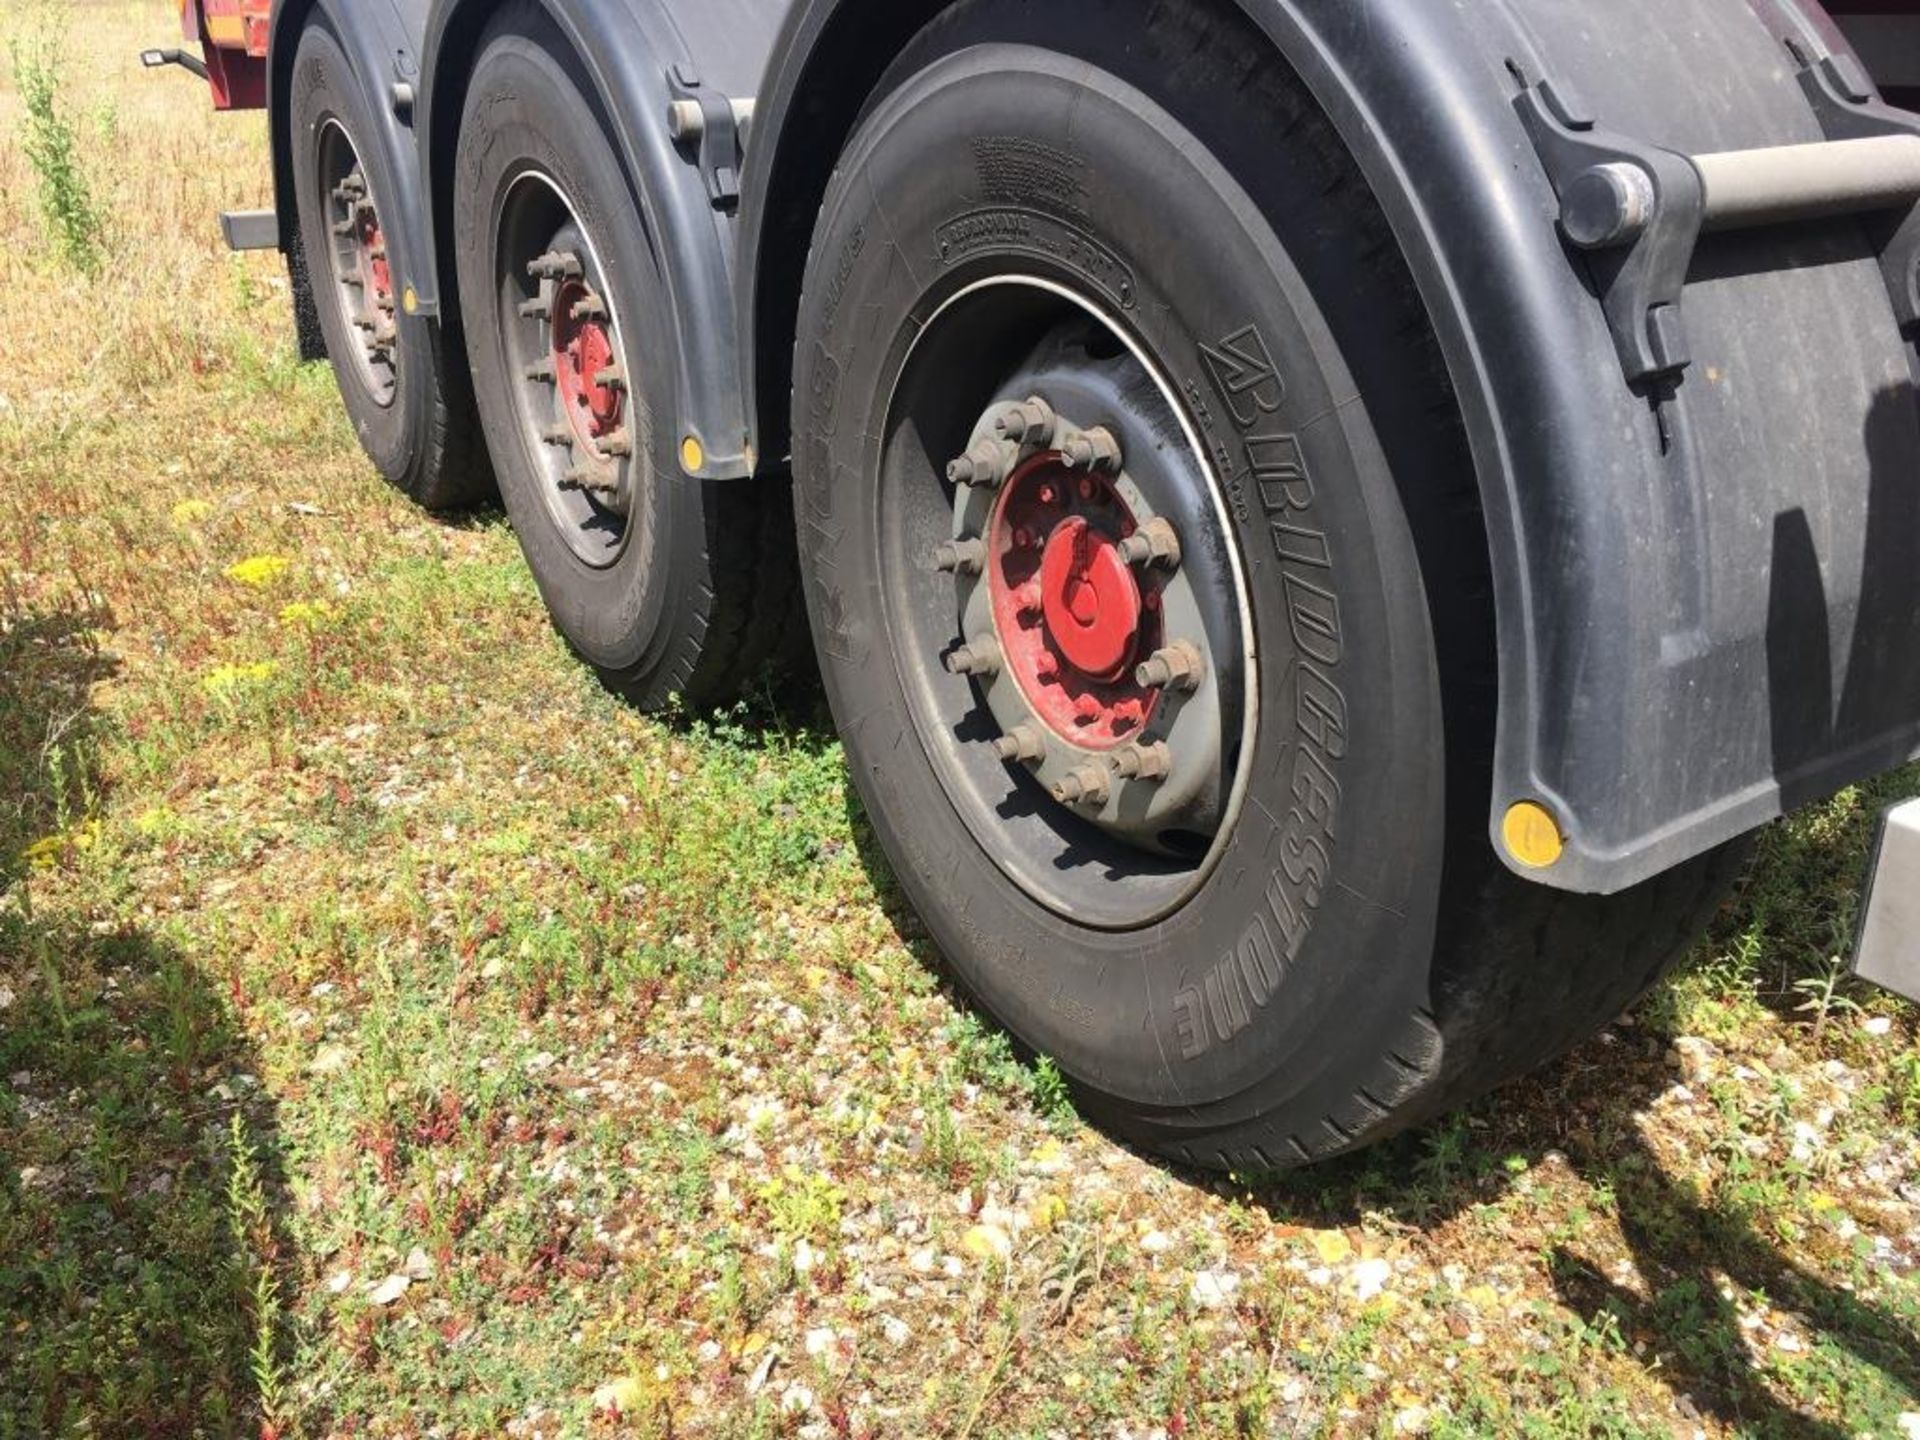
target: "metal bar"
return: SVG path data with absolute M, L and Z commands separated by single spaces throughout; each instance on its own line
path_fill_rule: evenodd
M 280 229 L 277 215 L 271 210 L 222 212 L 219 218 L 225 242 L 230 250 L 238 251 L 278 249 L 280 244 Z
M 1841 214 L 1862 213 L 1907 207 L 1920 200 L 1920 135 L 1892 135 L 1879 137 L 1693 156 L 1705 189 L 1704 230 L 1726 231 Z

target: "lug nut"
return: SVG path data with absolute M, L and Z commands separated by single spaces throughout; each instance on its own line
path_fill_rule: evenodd
M 1038 580 L 1030 580 L 1013 591 L 1012 598 L 1018 614 L 1028 616 L 1039 614 L 1044 609 L 1044 597 L 1042 587 Z
M 1051 682 L 1058 678 L 1059 672 L 1059 661 L 1050 650 L 1042 650 L 1035 657 L 1033 664 L 1036 677 L 1043 682 Z
M 555 378 L 555 368 L 550 358 L 528 366 L 524 372 L 524 378 L 530 382 L 543 383 L 552 383 Z
M 1161 517 L 1149 521 L 1133 534 L 1122 540 L 1117 548 L 1121 556 L 1129 565 L 1140 566 L 1156 565 L 1169 569 L 1175 568 L 1180 564 L 1181 548 L 1178 535 L 1171 523 Z
M 1130 744 L 1114 753 L 1111 760 L 1113 771 L 1122 778 L 1155 781 L 1163 780 L 1171 773 L 1172 755 L 1170 749 L 1164 742 Z
M 633 452 L 632 442 L 624 428 L 614 431 L 598 441 L 599 449 L 608 456 L 616 458 L 630 457 Z
M 1016 727 L 994 742 L 995 752 L 1002 761 L 1013 762 L 1037 763 L 1045 759 L 1046 747 L 1044 737 L 1035 726 L 1023 724 Z
M 571 252 L 546 252 L 529 263 L 528 272 L 532 277 L 541 279 L 564 280 L 578 278 L 583 274 L 581 263 L 576 255 Z
M 545 297 L 538 297 L 521 303 L 518 308 L 518 314 L 523 319 L 546 320 L 550 318 L 551 312 L 549 303 Z
M 1104 711 L 1099 701 L 1092 696 L 1083 694 L 1076 698 L 1074 705 L 1076 724 L 1083 727 L 1091 726 L 1102 718 Z
M 945 473 L 950 484 L 966 484 L 988 489 L 996 489 L 1004 482 L 1017 458 L 1017 450 L 1005 441 L 985 439 L 976 443 L 962 456 L 949 463 Z
M 1090 764 L 1079 767 L 1059 781 L 1052 789 L 1053 798 L 1060 803 L 1091 808 L 1103 807 L 1111 795 L 1111 779 L 1108 769 Z
M 1197 691 L 1205 672 L 1205 660 L 1198 648 L 1188 641 L 1180 640 L 1159 651 L 1136 668 L 1135 677 L 1137 684 L 1144 688 L 1171 689 L 1188 692 Z
M 570 313 L 574 321 L 602 321 L 608 318 L 608 311 L 598 296 L 590 294 L 574 304 Z
M 620 364 L 613 364 L 593 374 L 593 382 L 597 387 L 611 389 L 624 392 L 627 387 L 626 373 Z
M 932 566 L 941 573 L 957 573 L 967 575 L 978 575 L 982 573 L 987 559 L 987 547 L 984 541 L 977 539 L 965 539 L 938 545 L 932 553 Z
M 541 437 L 544 444 L 556 447 L 571 447 L 574 443 L 574 433 L 571 427 L 565 424 L 557 424 L 544 430 Z
M 989 678 L 999 673 L 1004 661 L 998 643 L 990 638 L 983 638 L 963 645 L 951 653 L 946 660 L 946 668 L 955 675 Z
M 1016 444 L 1023 445 L 1049 440 L 1056 428 L 1057 418 L 1051 406 L 1042 398 L 1033 395 L 1024 402 L 1006 405 L 995 418 L 993 428 L 997 434 Z
M 1060 446 L 1064 464 L 1071 469 L 1085 469 L 1107 473 L 1117 473 L 1121 467 L 1121 451 L 1117 440 L 1107 427 L 1097 427 L 1072 435 Z

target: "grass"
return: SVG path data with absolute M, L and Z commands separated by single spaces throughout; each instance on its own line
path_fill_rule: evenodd
M 174 25 L 173 6 L 154 0 L 0 18 L 67 57 L 75 175 L 107 224 L 91 272 L 64 254 L 24 146 L 32 96 L 0 87 L 0 282 L 10 296 L 0 340 L 0 1440 L 40 1435 L 1512 1435 L 1901 1436 L 1920 1424 L 1920 1063 L 1914 1010 L 1835 978 L 1873 812 L 1920 774 L 1850 793 L 1766 834 L 1750 888 L 1687 967 L 1626 1021 L 1537 1079 L 1383 1150 L 1276 1182 L 1206 1180 L 1148 1164 L 1080 1124 L 1052 1067 L 1027 1065 L 943 989 L 851 802 L 838 746 L 805 706 L 770 696 L 733 715 L 650 722 L 604 697 L 554 639 L 502 521 L 433 522 L 384 490 L 357 452 L 324 369 L 293 362 L 283 281 L 269 257 L 221 254 L 214 213 L 268 198 L 259 119 L 209 116 L 198 86 L 138 70 L 136 51 Z M 109 342 L 75 359 L 73 316 L 112 317 Z

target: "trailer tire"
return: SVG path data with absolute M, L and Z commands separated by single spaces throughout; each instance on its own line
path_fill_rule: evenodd
M 468 88 L 456 167 L 454 237 L 470 363 L 504 500 L 533 575 L 560 633 L 614 691 L 647 710 L 681 703 L 698 712 L 733 701 L 760 675 L 779 671 L 806 643 L 797 601 L 790 507 L 783 478 L 712 482 L 685 477 L 678 458 L 671 367 L 659 361 L 676 348 L 664 282 L 634 194 L 608 136 L 610 127 L 569 49 L 537 6 L 515 5 L 496 15 L 481 45 Z M 552 251 L 581 257 L 583 279 L 608 311 L 594 344 L 624 363 L 623 400 L 608 401 L 591 375 L 565 380 L 568 350 L 558 350 L 552 310 L 537 322 L 519 318 L 519 307 L 572 285 L 519 273 L 541 257 L 502 258 L 551 221 Z M 563 433 L 585 395 L 600 407 L 585 431 Z M 564 488 L 588 470 L 613 489 L 587 496 Z M 548 360 L 538 356 L 540 325 L 549 326 Z M 563 379 L 529 380 L 543 363 Z
M 1520 880 L 1493 853 L 1484 828 L 1494 717 L 1491 586 L 1470 453 L 1410 272 L 1350 158 L 1297 79 L 1228 6 L 1127 0 L 968 0 L 929 27 L 894 65 L 831 180 L 813 240 L 798 325 L 793 417 L 801 570 L 829 697 L 853 777 L 892 868 L 967 992 L 1073 1083 L 1083 1110 L 1146 1148 L 1207 1168 L 1271 1171 L 1353 1150 L 1524 1073 L 1617 1016 L 1681 954 L 1722 901 L 1742 864 L 1739 846 L 1611 898 L 1569 895 Z M 920 556 L 1013 503 L 977 501 L 941 467 L 986 432 L 974 418 L 1046 384 L 1121 435 L 1130 463 L 1162 467 L 1186 425 L 1193 474 L 1207 475 L 1220 524 L 1181 532 L 1181 566 L 1237 573 L 1250 640 L 1244 744 L 1219 750 L 1220 791 L 1242 786 L 1202 861 L 1128 852 L 1124 807 L 1092 812 L 1060 805 L 1014 758 L 1072 745 L 1036 718 L 1025 741 L 989 746 L 1010 702 L 999 688 L 1022 641 L 999 629 L 991 652 L 958 630 L 972 583 L 989 583 L 1030 533 L 986 533 L 987 582 L 930 574 Z M 1203 638 L 1210 666 L 1233 667 L 1232 626 Z
M 333 211 L 341 164 L 349 162 L 364 182 L 373 239 L 385 241 L 398 212 L 378 207 L 380 197 L 395 195 L 398 182 L 379 139 L 376 121 L 344 51 L 318 10 L 301 34 L 290 86 L 293 172 L 301 246 L 321 331 L 346 411 L 366 454 L 385 478 L 422 507 L 448 511 L 484 502 L 494 490 L 462 355 L 446 353 L 441 329 L 398 303 L 396 278 L 384 260 L 355 262 L 358 237 L 338 237 L 333 228 L 349 218 Z M 353 321 L 382 303 L 392 331 L 382 358 L 370 350 L 367 333 Z M 385 290 L 376 298 L 371 274 L 350 272 L 376 264 Z

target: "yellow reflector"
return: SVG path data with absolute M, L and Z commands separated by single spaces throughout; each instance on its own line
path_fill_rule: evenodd
M 690 475 L 698 475 L 704 466 L 705 458 L 703 446 L 696 437 L 688 436 L 683 441 L 681 447 L 681 459 L 684 471 Z
M 1522 802 L 1512 806 L 1505 816 L 1502 829 L 1504 842 L 1510 855 L 1521 864 L 1529 868 L 1544 869 L 1553 866 L 1564 854 L 1565 842 L 1553 813 L 1536 802 Z
M 416 290 L 410 285 L 403 290 L 402 301 L 403 307 L 408 314 L 413 314 L 417 312 L 419 302 Z

